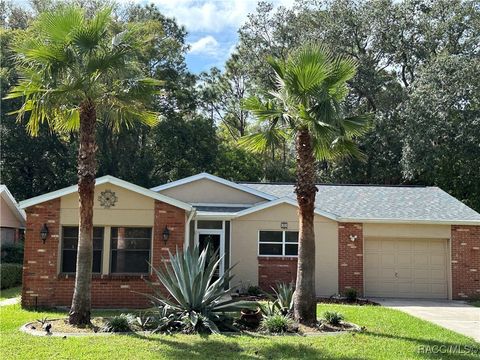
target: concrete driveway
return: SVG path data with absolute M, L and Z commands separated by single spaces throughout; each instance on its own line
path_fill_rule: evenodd
M 403 311 L 411 315 L 431 322 L 451 330 L 473 338 L 480 343 L 480 308 L 471 306 L 461 301 L 410 299 L 384 299 L 378 298 L 373 300 L 381 304 L 381 305 Z

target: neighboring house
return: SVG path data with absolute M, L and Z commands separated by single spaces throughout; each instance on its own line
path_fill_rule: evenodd
M 5 185 L 0 185 L 0 229 L 1 233 L 0 242 L 1 245 L 10 244 L 14 244 L 22 238 L 25 225 L 25 212 L 19 208 L 15 199 Z
M 94 252 L 92 296 L 93 307 L 148 307 L 148 300 L 140 294 L 151 291 L 143 279 L 153 279 L 147 261 L 158 267 L 170 251 L 198 244 L 202 247 L 209 243 L 223 255 L 220 272 L 233 264 L 234 286 L 258 285 L 267 291 L 279 281 L 290 282 L 296 279 L 298 240 L 298 216 L 293 184 L 236 183 L 204 173 L 156 187 L 150 190 L 106 175 L 96 180 L 94 211 Z M 480 215 L 437 187 L 345 185 L 318 185 L 315 222 L 316 242 L 316 291 L 318 296 L 328 296 L 353 288 L 365 296 L 459 299 L 480 296 Z M 26 210 L 27 218 L 22 302 L 24 306 L 43 305 L 69 305 L 73 293 L 78 224 L 78 204 L 77 185 L 20 202 L 20 206 Z M 45 242 L 41 238 L 41 229 L 49 229 Z

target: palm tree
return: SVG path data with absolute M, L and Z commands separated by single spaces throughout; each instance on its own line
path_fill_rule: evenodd
M 294 317 L 302 323 L 310 324 L 316 321 L 314 212 L 317 188 L 315 183 L 316 177 L 316 159 L 327 161 L 343 156 L 363 157 L 353 139 L 366 131 L 369 115 L 345 116 L 341 104 L 348 93 L 347 81 L 356 74 L 356 65 L 354 61 L 345 57 L 335 56 L 323 47 L 313 44 L 307 44 L 292 52 L 285 61 L 271 58 L 268 61 L 275 75 L 275 86 L 264 98 L 254 97 L 247 99 L 244 104 L 245 108 L 251 111 L 259 121 L 262 131 L 242 138 L 240 142 L 244 147 L 256 151 L 262 151 L 272 147 L 286 139 L 295 139 L 296 159 L 296 180 L 295 191 L 299 207 L 299 238 L 298 265 L 294 306 Z
M 79 132 L 78 163 L 79 229 L 75 287 L 69 318 L 70 324 L 81 325 L 90 323 L 91 297 L 91 278 L 93 251 L 93 209 L 96 168 L 96 153 L 95 130 L 97 121 L 108 123 L 113 131 L 132 126 L 136 121 L 152 126 L 157 123 L 158 115 L 147 109 L 147 105 L 152 103 L 159 81 L 145 77 L 135 56 L 146 36 L 138 36 L 138 28 L 112 23 L 111 8 L 104 8 L 91 18 L 87 18 L 82 8 L 68 6 L 49 13 L 42 13 L 24 38 L 18 40 L 14 48 L 17 63 L 21 77 L 18 83 L 7 95 L 6 99 L 23 98 L 23 104 L 17 112 L 19 121 L 29 112 L 27 128 L 32 135 L 37 135 L 40 124 L 46 122 L 51 129 L 62 133 Z

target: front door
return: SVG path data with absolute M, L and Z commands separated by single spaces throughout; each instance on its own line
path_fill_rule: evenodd
M 199 230 L 198 235 L 198 243 L 200 251 L 203 251 L 209 245 L 209 252 L 207 255 L 207 259 L 210 259 L 212 255 L 216 252 L 220 258 L 223 254 L 222 255 L 223 247 L 223 243 L 222 234 L 219 232 L 210 231 L 206 230 Z M 220 275 L 223 274 L 223 257 L 222 260 L 214 275 L 214 281 L 217 280 Z

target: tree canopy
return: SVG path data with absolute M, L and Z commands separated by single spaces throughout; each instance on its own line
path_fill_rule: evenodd
M 147 187 L 202 171 L 208 171 L 233 180 L 256 181 L 293 181 L 295 149 L 286 142 L 279 141 L 268 153 L 259 155 L 240 149 L 236 142 L 240 137 L 257 133 L 260 128 L 250 113 L 239 105 L 253 95 L 262 96 L 275 82 L 275 74 L 265 60 L 269 56 L 285 60 L 289 51 L 306 42 L 317 41 L 338 55 L 347 55 L 356 60 L 357 73 L 348 83 L 349 93 L 344 107 L 347 113 L 373 112 L 375 116 L 369 131 L 359 139 L 359 148 L 365 155 L 365 161 L 350 159 L 319 163 L 316 169 L 317 182 L 392 184 L 422 184 L 439 186 L 479 211 L 480 203 L 477 159 L 480 145 L 478 130 L 478 67 L 480 35 L 480 8 L 475 0 L 438 0 L 369 1 L 340 0 L 318 1 L 296 0 L 292 8 L 276 7 L 262 1 L 239 30 L 239 40 L 236 49 L 223 67 L 200 74 L 190 73 L 185 61 L 189 46 L 186 39 L 187 30 L 163 14 L 153 5 L 112 6 L 118 27 L 135 27 L 138 32 L 155 34 L 143 43 L 139 59 L 151 78 L 164 80 L 162 97 L 151 106 L 166 121 L 155 128 L 143 127 L 112 132 L 103 124 L 99 130 L 98 173 L 102 175 L 109 173 Z M 72 184 L 75 180 L 75 150 L 77 137 L 74 133 L 54 134 L 40 126 L 41 137 L 32 138 L 9 112 L 18 108 L 18 102 L 2 100 L 1 124 L 2 146 L 1 158 L 2 178 L 19 200 Z M 29 11 L 10 2 L 2 2 L 1 64 L 2 98 L 20 76 L 11 59 L 11 46 L 14 40 L 31 32 L 34 20 L 58 5 L 57 1 L 33 1 Z M 93 16 L 103 3 L 95 0 L 72 0 Z M 202 155 L 194 153 L 197 147 L 201 148 Z

